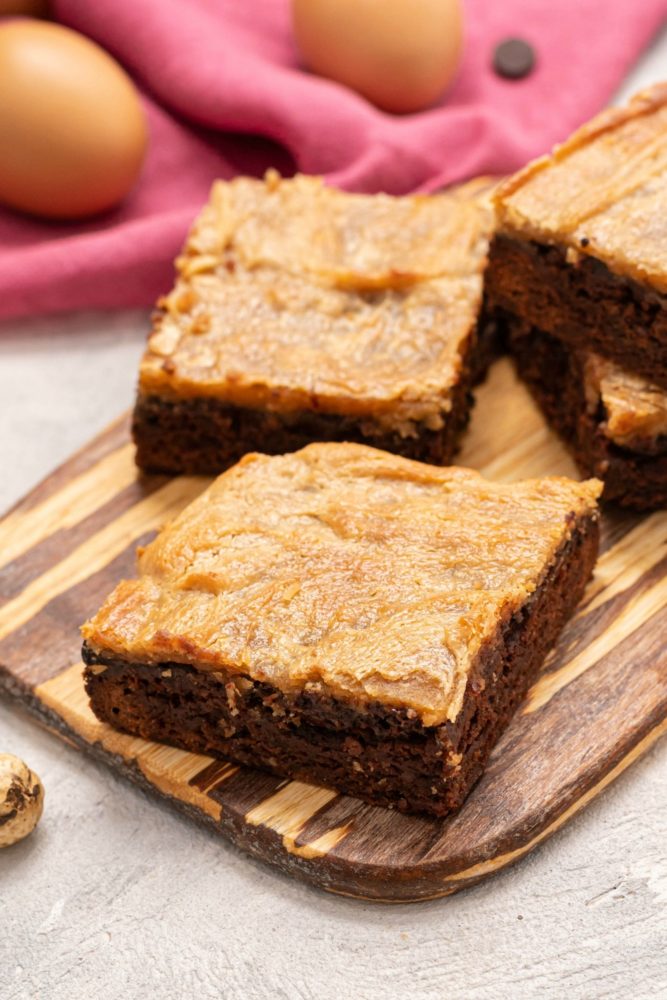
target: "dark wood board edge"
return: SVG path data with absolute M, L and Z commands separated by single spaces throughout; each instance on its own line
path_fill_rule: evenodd
M 130 442 L 130 428 L 131 410 L 126 410 L 57 465 L 8 508 L 0 511 L 0 520 L 20 511 L 26 513 L 58 491 L 62 483 L 74 478 L 89 470 L 110 453 Z M 137 470 L 138 478 L 142 474 Z M 152 477 L 156 480 L 161 477 Z
M 474 862 L 461 871 L 448 873 L 436 862 L 408 869 L 394 869 L 377 865 L 354 865 L 326 855 L 312 860 L 285 849 L 280 836 L 273 830 L 263 825 L 252 826 L 244 822 L 243 817 L 226 812 L 223 805 L 219 821 L 192 805 L 157 788 L 142 772 L 137 764 L 85 740 L 55 712 L 44 705 L 27 686 L 22 684 L 0 666 L 0 690 L 51 733 L 69 745 L 84 752 L 131 781 L 152 797 L 168 805 L 199 824 L 224 836 L 235 848 L 276 869 L 282 874 L 328 892 L 358 900 L 389 904 L 410 903 L 438 899 L 470 887 L 507 868 L 538 847 L 599 794 L 667 732 L 667 720 L 664 716 L 648 721 L 640 736 L 611 762 L 608 771 L 587 788 L 574 789 L 571 797 L 558 814 L 547 816 L 540 827 L 524 831 L 512 841 L 503 842 L 497 855 Z M 442 882 L 442 888 L 435 891 L 433 885 Z

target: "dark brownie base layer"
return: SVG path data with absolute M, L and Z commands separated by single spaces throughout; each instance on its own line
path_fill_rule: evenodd
M 273 455 L 295 451 L 315 441 L 339 441 L 358 442 L 424 462 L 440 465 L 448 464 L 456 449 L 458 438 L 468 422 L 472 401 L 470 392 L 459 393 L 444 428 L 438 431 L 421 428 L 416 437 L 404 438 L 397 433 L 364 432 L 361 422 L 355 419 L 308 411 L 285 414 L 228 405 L 214 399 L 198 398 L 183 400 L 170 400 L 155 396 L 139 396 L 135 404 L 132 431 L 136 447 L 136 462 L 143 470 L 160 473 L 216 475 L 233 465 L 250 451 Z
M 495 637 L 485 645 L 468 682 L 463 708 L 455 722 L 427 727 L 411 712 L 374 703 L 358 707 L 312 689 L 289 695 L 243 676 L 201 671 L 176 663 L 149 664 L 125 662 L 84 647 L 85 681 L 93 710 L 100 720 L 131 734 L 333 788 L 375 804 L 404 811 L 442 816 L 459 807 L 482 773 L 490 753 L 583 592 L 594 565 L 598 544 L 598 522 L 593 517 L 574 523 L 572 537 L 562 547 L 539 588 L 518 612 L 500 624 Z
M 606 415 L 601 402 L 596 412 L 590 412 L 586 396 L 582 358 L 558 340 L 540 330 L 509 321 L 507 326 L 509 347 L 519 372 L 550 424 L 567 444 L 583 474 L 596 476 L 604 481 L 603 499 L 641 511 L 667 507 L 667 438 L 659 438 L 646 444 L 642 452 L 626 450 L 615 445 L 602 433 Z
M 136 463 L 146 471 L 176 474 L 217 474 L 234 464 L 248 452 L 258 451 L 267 454 L 282 454 L 297 450 L 315 441 L 345 441 L 362 443 L 416 460 L 438 465 L 448 465 L 457 449 L 460 436 L 468 423 L 473 402 L 472 386 L 483 378 L 495 351 L 496 326 L 490 321 L 485 323 L 451 396 L 452 406 L 442 429 L 435 431 L 421 425 L 416 436 L 404 438 L 398 433 L 374 429 L 367 421 L 310 410 L 288 414 L 235 406 L 207 397 L 177 400 L 139 394 L 134 409 L 132 432 L 136 447 Z
M 486 291 L 491 307 L 499 307 L 519 317 L 527 323 L 558 337 L 575 348 L 591 350 L 615 360 L 623 367 L 667 387 L 667 301 L 664 297 L 632 280 L 616 276 L 602 262 L 584 255 L 576 265 L 568 263 L 562 248 L 497 235 L 492 243 L 486 278 Z

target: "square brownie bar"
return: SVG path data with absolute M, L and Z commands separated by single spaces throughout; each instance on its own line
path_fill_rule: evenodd
M 195 223 L 179 260 L 176 287 L 161 303 L 141 366 L 133 426 L 139 466 L 153 471 L 217 474 L 252 449 L 274 454 L 295 450 L 314 440 L 353 440 L 440 464 L 449 461 L 470 413 L 472 385 L 485 369 L 493 326 L 481 318 L 483 276 L 493 219 L 489 180 L 481 179 L 440 195 L 403 197 L 352 195 L 325 186 L 319 178 L 300 176 L 284 181 L 271 171 L 263 181 L 244 178 L 214 184 L 210 200 Z
M 508 342 L 519 372 L 550 423 L 568 446 L 583 474 L 599 477 L 604 483 L 603 499 L 638 510 L 649 510 L 667 506 L 667 391 L 593 353 L 574 350 L 554 336 L 510 318 Z
M 663 387 L 667 387 L 667 107 L 667 84 L 661 84 L 636 96 L 626 107 L 606 110 L 548 155 L 534 162 L 499 186 L 497 193 L 498 230 L 491 247 L 487 280 L 489 301 L 548 334 L 556 336 L 579 351 L 599 354 Z
M 93 711 L 101 720 L 129 733 L 331 787 L 377 804 L 441 816 L 458 807 L 482 772 L 493 747 L 582 594 L 597 556 L 599 484 L 553 477 L 503 486 L 463 468 L 437 468 L 356 444 L 321 443 L 284 456 L 249 455 L 222 475 L 139 555 L 139 578 L 122 581 L 84 629 L 85 680 Z

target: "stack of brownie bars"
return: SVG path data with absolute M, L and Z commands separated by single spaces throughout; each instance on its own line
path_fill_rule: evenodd
M 666 289 L 665 221 L 656 213 L 667 200 L 665 88 L 638 98 L 625 110 L 607 113 L 579 132 L 552 156 L 530 166 L 494 193 L 483 179 L 434 197 L 352 196 L 326 187 L 315 178 L 216 183 L 178 262 L 175 289 L 161 303 L 142 365 L 134 421 L 137 461 L 144 469 L 170 473 L 223 473 L 140 554 L 138 579 L 123 581 L 83 629 L 86 688 L 98 718 L 133 734 L 312 781 L 400 810 L 444 815 L 460 805 L 579 599 L 593 568 L 598 540 L 598 479 L 581 482 L 552 477 L 509 485 L 490 483 L 464 468 L 446 468 L 468 418 L 473 387 L 488 365 L 498 328 L 504 329 L 522 375 L 587 471 L 602 479 L 607 496 L 644 508 L 666 501 L 667 329 L 662 294 Z
M 667 182 L 667 85 L 659 85 L 636 97 L 627 107 L 608 110 L 578 131 L 549 157 L 535 161 L 502 185 L 496 197 L 497 230 L 491 249 L 486 285 L 488 302 L 502 312 L 508 333 L 508 343 L 519 370 L 548 419 L 570 447 L 582 471 L 605 481 L 604 498 L 639 510 L 667 506 Z

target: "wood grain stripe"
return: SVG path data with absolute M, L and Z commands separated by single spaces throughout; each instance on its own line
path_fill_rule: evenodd
M 65 484 L 101 461 L 105 456 L 126 444 L 130 438 L 131 411 L 123 414 L 98 435 L 72 454 L 65 463 L 57 467 L 11 508 L 5 512 L 5 516 L 20 510 L 25 512 L 38 506 L 61 488 Z
M 221 761 L 216 759 L 201 771 L 189 779 L 191 785 L 196 785 L 199 789 L 207 794 L 218 789 L 224 782 L 235 775 L 240 770 L 238 766 L 230 763 Z
M 54 678 L 36 687 L 35 694 L 44 704 L 62 717 L 65 723 L 92 745 L 99 744 L 107 751 L 137 765 L 146 778 L 162 792 L 196 807 L 215 819 L 220 819 L 221 806 L 193 783 L 192 779 L 213 763 L 212 758 L 187 752 L 120 733 L 98 720 L 91 711 L 83 682 L 83 664 L 78 662 Z
M 548 448 L 550 432 L 545 429 L 540 429 L 525 437 L 520 437 L 516 444 L 505 453 L 482 466 L 480 470 L 483 475 L 495 481 L 504 482 L 511 482 L 543 475 L 572 475 L 571 461 L 567 455 L 563 455 L 559 463 L 554 463 L 553 456 Z
M 457 464 L 475 468 L 488 478 L 510 481 L 542 475 L 568 475 L 578 478 L 574 462 L 553 433 L 547 428 L 526 388 L 518 382 L 511 361 L 502 358 L 492 368 L 484 385 L 475 393 L 476 399 L 472 422 L 463 440 Z
M 300 844 L 293 838 L 283 837 L 283 844 L 290 853 L 310 860 L 323 857 L 333 851 L 349 833 L 352 827 L 352 820 L 348 823 L 334 828 L 326 832 L 311 842 Z
M 515 850 L 496 856 L 457 873 L 449 874 L 445 877 L 448 882 L 468 881 L 476 881 L 487 875 L 505 867 L 529 852 L 555 832 L 589 803 L 620 775 L 628 767 L 651 748 L 661 736 L 667 734 L 667 719 L 665 719 L 636 744 L 628 754 L 595 785 L 582 795 L 552 823 L 533 838 Z
M 137 472 L 134 460 L 134 446 L 128 443 L 103 458 L 98 463 L 67 483 L 58 491 L 36 506 L 27 510 L 18 509 L 9 514 L 0 524 L 0 567 L 5 566 L 54 533 L 74 526 L 110 500 L 129 485 L 136 481 Z
M 593 578 L 589 583 L 584 598 L 570 621 L 565 627 L 558 644 L 547 657 L 542 672 L 542 676 L 559 668 L 566 659 L 571 660 L 588 646 L 596 636 L 611 626 L 622 606 L 634 596 L 633 592 L 647 588 L 653 581 L 655 570 L 667 555 L 667 515 L 660 513 L 652 516 L 630 528 L 625 535 L 618 533 L 614 545 L 605 550 L 598 560 Z
M 198 477 L 179 477 L 132 507 L 69 553 L 65 558 L 32 582 L 15 598 L 0 608 L 0 640 L 18 629 L 37 614 L 48 603 L 60 594 L 72 588 L 107 565 L 137 538 L 147 532 L 158 528 L 168 518 L 174 516 L 202 490 L 204 481 Z
M 630 588 L 664 558 L 667 554 L 667 513 L 659 512 L 648 517 L 632 529 L 598 559 L 594 577 L 587 590 L 580 614 L 587 614 Z
M 282 837 L 283 846 L 288 852 L 305 857 L 315 857 L 326 853 L 342 840 L 349 830 L 350 825 L 330 831 L 308 845 L 296 845 L 296 840 L 311 818 L 321 809 L 338 797 L 338 793 L 324 788 L 297 781 L 291 781 L 273 795 L 247 812 L 244 821 L 251 826 L 266 826 Z
M 615 618 L 613 626 L 594 639 L 583 651 L 574 657 L 561 668 L 540 678 L 530 691 L 523 711 L 525 715 L 536 711 L 545 705 L 564 688 L 608 654 L 618 645 L 639 629 L 645 626 L 648 620 L 667 605 L 667 586 L 663 577 L 657 583 L 628 602 Z

